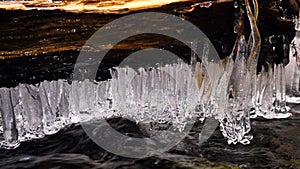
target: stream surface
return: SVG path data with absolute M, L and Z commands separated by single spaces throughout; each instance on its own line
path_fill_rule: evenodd
M 153 168 L 163 168 L 167 169 L 174 168 L 231 168 L 234 166 L 242 168 L 299 168 L 300 164 L 300 114 L 295 114 L 289 119 L 274 120 L 256 119 L 252 121 L 252 132 L 254 138 L 250 145 L 245 146 L 240 144 L 234 145 L 228 145 L 221 133 L 217 128 L 211 137 L 199 147 L 198 141 L 198 134 L 203 126 L 200 122 L 196 123 L 188 136 L 181 142 L 169 151 L 160 155 L 143 159 L 132 159 L 120 157 L 112 154 L 102 149 L 91 140 L 85 133 L 81 126 L 77 124 L 70 125 L 54 135 L 48 136 L 42 139 L 23 142 L 17 149 L 11 150 L 1 150 L 0 155 L 0 167 L 4 169 L 13 168 L 57 168 L 66 169 L 70 168 L 74 169 L 95 168 L 103 168 L 107 169 L 116 168 L 128 169 Z M 143 135 L 140 129 L 134 122 L 120 118 L 115 118 L 107 120 L 113 128 L 124 134 L 136 137 L 142 137 Z

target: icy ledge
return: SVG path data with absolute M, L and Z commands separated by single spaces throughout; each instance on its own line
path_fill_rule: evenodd
M 71 85 L 66 80 L 48 81 L 44 81 L 38 84 L 20 84 L 14 88 L 0 88 L 1 135 L 2 134 L 1 148 L 11 149 L 16 148 L 23 141 L 40 138 L 55 133 L 68 124 L 93 120 L 100 118 L 108 118 L 114 116 L 120 116 L 130 118 L 138 122 L 154 121 L 160 124 L 171 122 L 179 131 L 183 129 L 190 118 L 199 114 L 196 110 L 196 106 L 200 104 L 199 100 L 201 92 L 197 78 L 198 72 L 193 71 L 190 65 L 182 63 L 146 69 L 142 68 L 135 70 L 131 68 L 118 68 L 111 70 L 112 79 L 106 81 L 94 82 L 89 80 L 79 81 L 72 81 Z
M 256 115 L 268 118 L 286 118 L 291 115 L 285 108 L 284 80 L 281 76 L 274 76 L 272 70 L 256 77 L 252 72 L 246 71 L 245 56 L 239 55 L 235 62 L 231 59 L 227 61 L 224 71 L 217 77 L 208 77 L 208 71 L 214 71 L 220 64 L 203 60 L 203 64 L 197 62 L 191 65 L 181 62 L 176 64 L 160 66 L 149 68 L 140 68 L 136 70 L 128 67 L 111 69 L 111 80 L 96 82 L 88 80 L 68 82 L 64 80 L 50 81 L 45 81 L 38 84 L 20 84 L 14 88 L 0 88 L 0 134 L 1 148 L 12 149 L 17 147 L 23 141 L 40 138 L 56 133 L 62 128 L 69 124 L 113 117 L 123 117 L 131 119 L 139 123 L 147 123 L 152 122 L 157 125 L 168 126 L 172 125 L 177 131 L 183 131 L 187 123 L 195 117 L 202 121 L 207 117 L 212 117 L 220 121 L 220 129 L 229 144 L 249 144 L 252 137 L 249 133 L 251 129 L 250 114 L 252 110 L 256 110 Z M 284 74 L 283 66 L 275 67 L 275 75 Z M 275 78 L 279 85 L 266 85 Z M 256 85 L 256 90 L 251 88 Z M 275 98 L 273 92 L 277 93 Z

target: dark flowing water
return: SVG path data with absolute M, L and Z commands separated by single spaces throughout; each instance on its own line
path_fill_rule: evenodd
M 251 132 L 254 136 L 254 140 L 248 146 L 240 145 L 228 145 L 226 141 L 218 129 L 214 133 L 209 139 L 200 146 L 198 143 L 198 133 L 201 132 L 202 124 L 197 122 L 193 129 L 185 139 L 168 152 L 164 153 L 160 155 L 143 159 L 132 159 L 119 157 L 103 150 L 88 137 L 80 125 L 71 125 L 62 130 L 58 133 L 38 140 L 34 140 L 22 143 L 21 146 L 14 150 L 1 150 L 0 157 L 0 164 L 1 168 L 58 168 L 66 169 L 71 168 L 103 168 L 107 169 L 116 168 L 133 168 L 163 168 L 167 169 L 174 168 L 231 168 L 235 166 L 242 168 L 299 168 L 300 164 L 300 114 L 294 114 L 290 119 L 273 120 L 257 119 L 252 121 L 253 128 Z M 125 134 L 130 134 L 135 137 L 143 136 L 143 134 L 135 123 L 125 119 L 116 118 L 108 120 L 112 127 Z

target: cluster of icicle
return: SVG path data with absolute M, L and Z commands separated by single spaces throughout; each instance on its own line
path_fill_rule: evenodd
M 246 45 L 244 37 L 242 35 L 238 44 L 238 52 L 235 61 L 229 59 L 225 67 L 223 78 L 220 82 L 217 90 L 224 90 L 223 93 L 217 93 L 216 98 L 223 96 L 226 101 L 222 101 L 222 99 L 213 101 L 223 110 L 217 110 L 216 112 L 224 111 L 218 115 L 223 117 L 219 117 L 221 130 L 226 138 L 228 138 L 228 143 L 236 144 L 238 142 L 245 144 L 249 144 L 252 137 L 249 133 L 251 128 L 250 123 L 250 119 L 259 116 L 267 119 L 282 118 L 286 118 L 291 115 L 288 111 L 288 107 L 286 106 L 285 69 L 282 64 L 271 66 L 270 64 L 267 70 L 263 68 L 261 72 L 256 73 L 256 67 L 253 66 L 251 69 L 248 69 L 248 65 L 246 53 Z
M 292 114 L 287 113 L 285 90 L 285 69 L 283 65 L 268 66 L 269 68 L 258 73 L 256 72 L 257 60 L 260 48 L 260 38 L 256 23 L 258 11 L 256 0 L 253 0 L 255 9 L 253 16 L 248 0 L 246 0 L 247 13 L 249 18 L 252 31 L 247 44 L 244 35 L 239 36 L 237 44 L 237 53 L 234 61 L 232 55 L 218 63 L 207 60 L 209 53 L 208 45 L 204 45 L 203 54 L 201 63 L 197 62 L 193 52 L 191 64 L 187 64 L 179 60 L 179 63 L 146 68 L 135 69 L 128 67 L 118 67 L 111 70 L 111 79 L 105 81 L 95 82 L 87 79 L 82 81 L 73 81 L 69 84 L 66 80 L 46 81 L 36 84 L 21 84 L 13 88 L 0 88 L 0 104 L 1 120 L 0 131 L 2 135 L 1 147 L 10 149 L 18 146 L 22 141 L 38 138 L 55 133 L 68 124 L 118 116 L 129 118 L 139 123 L 152 122 L 163 124 L 169 123 L 181 131 L 192 117 L 197 117 L 201 120 L 211 116 L 220 121 L 220 128 L 229 145 L 238 143 L 249 144 L 252 137 L 249 133 L 251 129 L 250 119 L 259 116 L 267 118 L 286 118 Z M 222 69 L 221 74 L 212 72 L 218 69 Z M 208 73 L 219 75 L 211 78 Z
M 39 138 L 55 133 L 68 124 L 79 122 L 86 122 L 97 119 L 115 117 L 124 117 L 132 119 L 138 122 L 145 122 L 150 121 L 162 124 L 169 122 L 180 131 L 184 128 L 189 118 L 196 116 L 200 113 L 196 111 L 196 106 L 200 103 L 199 99 L 201 94 L 196 72 L 192 70 L 190 65 L 183 62 L 176 64 L 162 66 L 155 68 L 141 68 L 137 70 L 128 67 L 111 69 L 111 74 L 112 78 L 106 81 L 94 82 L 87 79 L 83 81 L 73 81 L 70 83 L 64 80 L 50 81 L 44 81 L 37 84 L 20 84 L 16 87 L 12 88 L 0 88 L 1 133 L 3 136 L 1 144 L 2 148 L 14 148 L 18 146 L 21 141 Z M 201 64 L 197 63 L 197 68 Z
M 247 66 L 247 45 L 243 36 L 241 36 L 238 45 L 238 51 L 235 61 L 228 58 L 221 74 L 214 79 L 208 75 L 208 71 L 214 71 L 221 64 L 214 62 L 210 62 L 204 58 L 209 58 L 209 50 L 207 45 L 203 51 L 202 62 L 197 62 L 190 64 L 185 63 L 179 59 L 178 63 L 146 68 L 135 69 L 128 67 L 118 67 L 111 69 L 111 79 L 104 81 L 95 82 L 87 79 L 82 81 L 74 81 L 70 83 L 65 80 L 49 81 L 44 81 L 37 84 L 20 84 L 13 88 L 0 88 L 1 133 L 2 137 L 1 148 L 16 148 L 22 141 L 39 138 L 55 133 L 68 124 L 112 117 L 123 117 L 132 119 L 138 123 L 149 122 L 154 122 L 158 124 L 164 124 L 169 123 L 179 130 L 183 130 L 188 121 L 195 116 L 202 120 L 208 117 L 213 117 L 220 121 L 220 128 L 228 143 L 235 143 L 249 144 L 252 137 L 249 133 L 250 129 L 250 113 L 254 110 L 254 115 L 269 118 L 283 118 L 290 115 L 286 113 L 285 98 L 285 92 L 284 69 L 282 65 L 276 66 L 257 75 L 255 71 L 248 71 Z
M 248 133 L 251 130 L 250 119 L 259 116 L 269 119 L 278 118 L 287 118 L 292 114 L 288 113 L 288 108 L 286 105 L 286 95 L 285 68 L 283 64 L 273 65 L 269 65 L 268 68 L 264 69 L 260 72 L 256 72 L 257 60 L 259 56 L 261 41 L 256 22 L 258 17 L 258 4 L 256 0 L 252 0 L 254 10 L 252 11 L 248 0 L 245 0 L 246 9 L 251 28 L 251 33 L 247 44 L 244 35 L 238 35 L 237 47 L 233 48 L 237 50 L 236 55 L 234 51 L 224 62 L 224 73 L 221 75 L 214 93 L 212 93 L 209 103 L 216 103 L 207 106 L 214 109 L 213 112 L 216 113 L 216 117 L 220 122 L 220 127 L 223 134 L 226 137 L 229 144 L 237 144 L 235 143 L 249 144 L 253 137 Z M 235 54 L 235 60 L 232 59 Z
M 257 60 L 259 56 L 261 41 L 259 32 L 256 23 L 258 15 L 258 4 L 256 0 L 252 0 L 254 12 L 252 11 L 248 0 L 245 0 L 246 9 L 251 28 L 251 33 L 247 44 L 244 36 L 240 35 L 237 45 L 237 52 L 234 63 L 231 55 L 229 57 L 225 68 L 224 79 L 228 79 L 227 92 L 226 90 L 227 98 L 221 107 L 226 107 L 222 118 L 220 126 L 224 136 L 228 138 L 228 143 L 235 143 L 239 142 L 243 144 L 249 144 L 252 136 L 248 134 L 251 128 L 250 125 L 250 119 L 259 116 L 269 119 L 278 118 L 287 118 L 292 114 L 288 112 L 288 108 L 286 105 L 286 96 L 285 67 L 281 64 L 272 66 L 271 64 L 265 69 L 263 68 L 261 72 L 256 72 Z
M 1 144 L 1 148 L 15 148 L 22 141 L 38 138 L 55 133 L 68 124 L 118 116 L 132 119 L 138 123 L 149 122 L 154 122 L 158 124 L 164 124 L 169 123 L 179 130 L 183 130 L 190 118 L 197 117 L 203 121 L 206 117 L 214 117 L 220 121 L 220 128 L 229 143 L 235 143 L 249 144 L 252 137 L 249 133 L 250 129 L 250 113 L 254 110 L 254 115 L 269 118 L 283 118 L 290 115 L 286 113 L 285 97 L 284 67 L 280 65 L 256 75 L 256 72 L 247 70 L 246 49 L 247 45 L 242 35 L 238 44 L 238 53 L 234 62 L 230 57 L 220 75 L 214 79 L 208 75 L 208 71 L 214 71 L 220 64 L 203 59 L 202 63 L 187 64 L 181 61 L 179 63 L 149 68 L 140 68 L 136 70 L 129 67 L 118 67 L 111 70 L 111 79 L 104 81 L 96 82 L 88 80 L 68 82 L 64 80 L 50 81 L 44 81 L 37 84 L 21 84 L 13 88 L 0 88 L 1 133 L 3 136 Z M 203 58 L 208 58 L 209 50 L 204 48 L 204 54 Z

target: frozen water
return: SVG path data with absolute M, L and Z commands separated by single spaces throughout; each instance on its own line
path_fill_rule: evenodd
M 275 98 L 274 113 L 273 118 L 286 118 L 292 115 L 291 114 L 291 113 L 286 112 L 290 109 L 286 106 L 286 82 L 285 69 L 283 64 L 277 64 L 279 65 L 274 65 L 274 76 L 275 84 L 274 82 L 275 94 Z
M 3 135 L 4 139 L 1 143 L 2 147 L 9 149 L 17 147 L 19 144 L 17 128 L 16 124 L 15 115 L 13 112 L 14 107 L 13 106 L 14 104 L 12 98 L 11 91 L 7 88 L 1 88 L 0 94 L 1 100 L 1 105 L 0 109 L 3 129 Z
M 296 35 L 290 45 L 289 56 L 289 63 L 285 66 L 286 84 L 286 90 L 287 94 L 286 101 L 290 103 L 300 103 L 300 93 L 299 89 L 300 73 L 300 26 L 298 18 L 295 25 Z
M 230 57 L 220 63 L 209 60 L 209 47 L 204 43 L 202 62 L 197 62 L 196 55 L 192 53 L 191 64 L 187 64 L 180 60 L 174 64 L 158 65 L 154 67 L 143 68 L 117 67 L 110 70 L 112 79 L 97 82 L 87 79 L 80 81 L 73 80 L 71 84 L 64 80 L 50 81 L 44 81 L 37 84 L 20 84 L 14 88 L 0 88 L 1 134 L 0 140 L 2 148 L 15 148 L 22 141 L 43 137 L 55 133 L 68 124 L 80 122 L 87 122 L 99 119 L 108 118 L 117 116 L 131 119 L 141 124 L 146 123 L 151 123 L 158 126 L 172 125 L 175 130 L 183 131 L 190 118 L 197 117 L 203 122 L 206 117 L 209 122 L 213 117 L 220 122 L 220 128 L 229 145 L 238 143 L 249 144 L 252 137 L 249 133 L 251 129 L 250 122 L 250 110 L 255 106 L 257 115 L 267 118 L 285 118 L 291 115 L 287 110 L 285 96 L 285 69 L 282 64 L 273 67 L 269 66 L 268 70 L 263 70 L 256 77 L 256 60 L 250 58 L 247 50 L 249 46 L 246 42 L 245 37 L 241 36 L 238 43 L 238 50 L 235 61 Z M 199 135 L 200 143 L 205 136 L 207 135 Z M 193 43 L 191 48 L 197 48 L 197 44 Z M 212 131 L 214 127 L 208 129 Z M 217 75 L 212 77 L 208 75 Z
M 286 84 L 286 90 L 287 94 L 286 101 L 290 103 L 300 103 L 300 93 L 299 89 L 300 73 L 300 68 L 299 61 L 300 55 L 299 51 L 300 37 L 298 30 L 296 33 L 296 36 L 292 42 L 290 46 L 289 57 L 289 61 L 288 65 L 285 66 Z
M 132 119 L 139 123 L 143 123 L 152 122 L 159 125 L 163 125 L 167 123 L 171 124 L 179 131 L 183 130 L 190 118 L 201 115 L 196 108 L 200 103 L 200 95 L 204 93 L 204 89 L 199 90 L 202 86 L 202 72 L 203 66 L 198 62 L 194 64 L 194 70 L 191 65 L 181 61 L 177 64 L 167 65 L 156 68 L 140 68 L 137 70 L 127 67 L 111 69 L 112 78 L 106 81 L 94 82 L 87 79 L 82 81 L 73 81 L 70 85 L 66 80 L 48 81 L 44 81 L 34 85 L 30 84 L 20 84 L 14 88 L 0 88 L 1 105 L 0 107 L 4 139 L 2 139 L 1 146 L 5 148 L 15 147 L 19 145 L 19 141 L 22 141 L 44 137 L 45 135 L 54 134 L 67 124 L 78 122 L 85 122 L 98 119 L 119 116 Z M 206 87 L 209 86 L 205 80 Z
M 251 103 L 251 97 L 247 97 L 251 94 L 251 85 L 248 83 L 251 82 L 251 72 L 247 71 L 246 62 L 246 43 L 243 35 L 239 40 L 238 46 L 238 50 L 235 62 L 230 59 L 226 66 L 223 78 L 221 85 L 223 85 L 223 95 L 219 95 L 219 97 L 223 97 L 223 99 L 219 101 L 223 102 L 222 108 L 218 111 L 225 111 L 220 114 L 224 116 L 219 118 L 221 123 L 220 125 L 222 133 L 226 137 L 229 144 L 235 144 L 239 142 L 243 144 L 249 144 L 252 136 L 248 134 L 251 128 L 250 125 L 250 108 L 251 106 L 246 103 Z M 222 88 L 220 85 L 219 89 Z
M 257 81 L 256 79 L 257 85 L 257 98 L 256 96 L 257 102 L 256 100 L 257 109 L 256 114 L 263 117 L 268 119 L 279 118 L 286 118 L 290 116 L 291 115 L 288 111 L 288 107 L 286 105 L 286 98 L 285 94 L 286 90 L 285 85 L 285 74 L 284 70 L 285 70 L 282 64 L 278 64 L 280 65 L 274 65 L 274 70 L 270 64 L 269 67 L 268 71 L 264 71 L 264 68 L 262 71 L 258 76 L 257 74 Z

